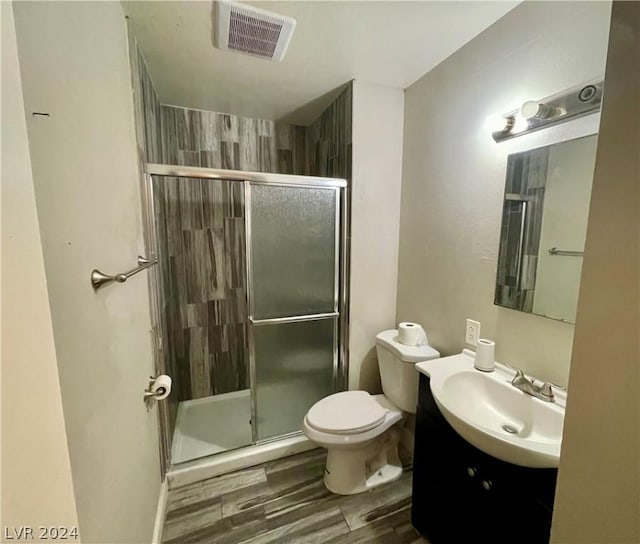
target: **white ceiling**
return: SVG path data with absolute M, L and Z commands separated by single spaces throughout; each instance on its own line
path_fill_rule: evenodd
M 519 1 L 486 2 L 482 1 L 407 2 L 395 1 L 312 1 L 246 2 L 296 19 L 297 24 L 291 44 L 283 62 L 278 63 L 213 48 L 212 22 L 214 15 L 213 3 L 208 1 L 161 2 L 144 1 L 123 2 L 124 11 L 129 17 L 162 103 L 277 120 L 282 119 L 303 124 L 311 123 L 330 100 L 333 90 L 352 79 L 401 88 L 406 88 L 517 5 Z

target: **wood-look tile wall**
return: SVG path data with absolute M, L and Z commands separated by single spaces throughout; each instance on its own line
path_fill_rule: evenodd
M 306 135 L 307 175 L 351 179 L 352 159 L 352 137 L 351 133 L 352 123 L 352 84 L 350 83 L 345 89 L 329 106 L 313 124 L 306 128 Z
M 161 261 L 168 264 L 162 275 L 167 278 L 164 288 L 167 306 L 169 356 L 175 364 L 171 365 L 179 375 L 179 401 L 231 392 L 249 387 L 246 342 L 247 329 L 244 206 L 242 185 L 236 182 L 181 180 L 165 178 L 164 188 L 155 191 L 157 212 L 167 231 L 159 233 Z M 304 171 L 304 132 L 299 127 L 221 113 L 162 105 L 161 110 L 161 162 L 167 164 L 265 172 L 278 171 L 280 166 L 292 174 L 296 166 Z
M 175 391 L 179 400 L 187 400 L 244 389 L 248 388 L 248 370 L 246 349 L 246 333 L 247 325 L 244 226 L 244 197 L 242 184 L 228 181 L 163 177 L 155 179 L 154 190 L 158 228 L 159 253 L 165 303 L 164 311 L 168 326 L 166 348 L 177 378 Z
M 138 151 L 142 164 L 149 162 L 160 162 L 160 145 L 161 141 L 160 120 L 160 104 L 156 90 L 148 72 L 145 61 L 138 46 L 131 32 L 129 32 L 130 60 L 132 75 L 132 82 L 134 102 L 134 108 L 136 131 L 136 138 L 138 146 Z
M 306 169 L 305 144 L 306 128 L 267 120 L 250 118 L 227 114 L 172 106 L 161 105 L 162 142 L 161 147 L 161 163 L 249 171 L 305 174 Z
M 309 167 L 306 146 L 306 142 L 308 127 L 283 123 L 276 123 L 275 127 L 276 139 L 277 165 L 276 172 L 284 174 L 305 175 L 309 175 Z

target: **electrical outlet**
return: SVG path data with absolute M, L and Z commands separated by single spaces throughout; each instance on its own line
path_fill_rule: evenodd
M 465 343 L 471 345 L 476 346 L 480 337 L 480 322 L 470 319 L 466 319 L 466 326 Z

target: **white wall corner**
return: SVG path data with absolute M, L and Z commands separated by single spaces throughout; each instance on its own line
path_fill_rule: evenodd
M 48 292 L 75 496 L 82 540 L 96 542 L 150 542 L 160 487 L 156 411 L 146 411 L 141 395 L 154 361 L 147 331 L 151 329 L 149 317 L 149 293 L 142 274 L 129 284 L 94 293 L 85 274 L 95 266 L 126 271 L 143 245 L 133 107 L 125 22 L 119 2 L 16 2 L 13 7 L 26 111 L 46 106 L 49 117 L 26 118 Z M 32 406 L 15 412 L 28 413 Z
M 375 352 L 375 335 L 380 331 L 395 327 L 398 264 L 404 106 L 404 90 L 353 80 L 352 154 L 351 223 L 351 267 L 350 290 L 349 388 L 366 390 L 375 393 L 380 391 L 380 381 Z
M 2 329 L 2 457 L 3 467 L 1 515 L 4 535 L 10 538 L 19 527 L 60 526 L 78 529 L 78 519 L 55 347 L 31 165 L 14 17 L 12 2 L 1 2 L 2 51 L 2 169 Z

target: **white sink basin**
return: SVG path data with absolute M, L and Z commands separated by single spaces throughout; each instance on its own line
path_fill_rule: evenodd
M 430 386 L 435 401 L 446 420 L 460 436 L 479 449 L 499 459 L 521 466 L 537 468 L 558 468 L 564 417 L 565 394 L 554 390 L 555 402 L 545 402 L 521 391 L 510 384 L 515 372 L 497 362 L 495 372 L 485 373 L 473 368 L 473 352 L 465 350 L 459 355 L 418 363 L 415 368 L 430 377 Z

